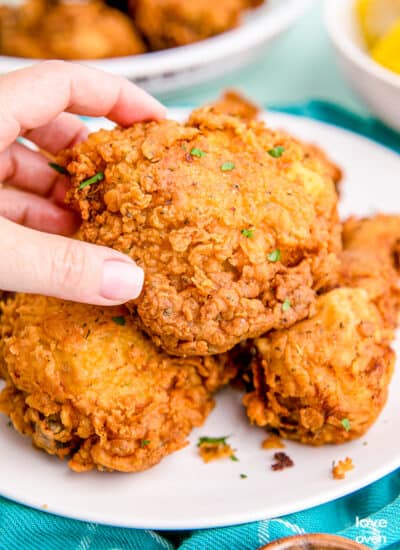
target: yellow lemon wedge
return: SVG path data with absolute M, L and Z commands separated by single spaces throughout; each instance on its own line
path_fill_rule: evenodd
M 393 25 L 387 34 L 381 39 L 377 41 L 371 51 L 372 58 L 379 63 L 390 70 L 400 74 L 400 17 L 397 22 Z
M 357 0 L 356 5 L 356 10 L 358 18 L 360 22 L 362 32 L 366 41 L 368 47 L 374 46 L 389 30 L 400 17 L 400 0 Z

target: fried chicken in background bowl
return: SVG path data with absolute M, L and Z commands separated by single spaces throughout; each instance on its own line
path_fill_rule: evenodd
M 242 13 L 246 9 L 253 7 L 263 2 L 249 2 L 245 0 L 221 0 L 217 3 L 207 0 L 201 2 L 181 0 L 130 0 L 130 11 L 137 26 L 153 50 L 158 50 L 190 44 L 224 32 L 239 25 Z
M 395 359 L 390 343 L 393 339 L 400 309 L 399 279 L 395 259 L 396 244 L 400 236 L 400 216 L 380 216 L 359 220 L 351 218 L 344 223 L 343 237 L 345 249 L 340 256 L 340 287 L 319 296 L 316 311 L 310 318 L 286 330 L 276 331 L 243 345 L 232 353 L 232 359 L 238 366 L 240 362 L 249 364 L 242 374 L 249 389 L 243 401 L 251 422 L 275 430 L 283 437 L 314 445 L 345 442 L 363 435 L 376 420 L 385 404 Z
M 184 358 L 170 357 L 156 348 L 151 341 L 138 329 L 136 320 L 122 307 L 103 308 L 66 302 L 52 298 L 20 294 L 3 304 L 3 314 L 1 318 L 2 373 L 7 383 L 0 396 L 0 409 L 9 416 L 15 428 L 20 432 L 31 437 L 35 446 L 61 458 L 69 458 L 69 467 L 78 472 L 94 469 L 133 472 L 140 471 L 155 465 L 165 456 L 185 446 L 187 437 L 193 428 L 202 424 L 214 406 L 212 394 L 228 382 L 234 373 L 227 363 L 226 357 Z
M 263 2 L 241 0 L 223 0 L 218 5 L 207 2 L 187 2 L 183 0 L 133 0 L 128 10 L 128 3 L 96 0 L 64 2 L 56 0 L 25 0 L 21 4 L 0 6 L 0 55 L 42 59 L 59 58 L 69 60 L 99 59 L 140 54 L 150 51 L 185 45 L 205 39 L 233 28 L 240 24 L 243 12 Z
M 78 2 L 52 3 L 45 0 L 29 0 L 17 8 L 0 6 L 0 53 L 4 55 L 42 59 L 49 58 L 59 58 L 68 60 L 85 59 L 97 59 L 130 55 L 144 53 L 146 48 L 141 38 L 128 16 L 117 10 L 109 7 L 100 1 Z
M 146 332 L 168 353 L 185 356 L 223 353 L 244 339 L 258 336 L 269 330 L 287 327 L 310 314 L 318 291 L 335 284 L 337 257 L 341 244 L 335 184 L 329 173 L 326 161 L 283 132 L 268 129 L 264 123 L 240 114 L 225 114 L 220 103 L 195 110 L 185 124 L 169 120 L 136 124 L 127 129 L 102 130 L 91 135 L 87 140 L 60 154 L 57 161 L 70 173 L 72 187 L 66 200 L 82 215 L 81 235 L 85 241 L 112 247 L 129 255 L 145 270 L 145 287 L 138 301 L 127 305 L 133 313 L 137 311 Z

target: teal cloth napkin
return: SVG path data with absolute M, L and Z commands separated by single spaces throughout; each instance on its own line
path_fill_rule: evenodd
M 237 526 L 176 533 L 157 533 L 153 531 L 107 527 L 58 517 L 17 504 L 0 497 L 0 550 L 239 550 L 255 550 L 262 545 L 282 537 L 305 533 L 321 532 L 340 535 L 358 541 L 375 550 L 400 550 L 400 469 L 375 483 L 351 495 L 311 509 L 279 518 Z M 358 117 L 338 106 L 313 100 L 305 104 L 286 107 L 275 107 L 281 111 L 297 115 L 310 117 L 352 130 L 400 152 L 400 136 L 375 120 Z

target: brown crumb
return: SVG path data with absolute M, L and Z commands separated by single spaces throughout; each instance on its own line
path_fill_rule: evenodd
M 41 508 L 46 510 L 47 508 L 48 510 L 48 505 L 47 504 L 43 504 L 41 507 Z
M 345 477 L 347 472 L 352 470 L 354 469 L 354 465 L 351 458 L 347 457 L 346 456 L 345 460 L 339 460 L 337 464 L 333 461 L 332 468 L 332 472 L 333 478 L 338 480 L 346 478 Z
M 272 470 L 275 471 L 280 471 L 290 467 L 294 467 L 294 462 L 286 453 L 282 452 L 278 452 L 274 454 L 274 459 L 276 462 L 271 465 Z
M 282 441 L 278 436 L 274 434 L 270 434 L 262 443 L 262 448 L 265 449 L 278 449 L 285 448 L 285 444 Z
M 234 449 L 230 445 L 225 442 L 202 442 L 199 446 L 199 453 L 204 462 L 207 463 L 214 460 L 225 458 L 230 458 L 233 460 L 237 460 L 234 453 Z

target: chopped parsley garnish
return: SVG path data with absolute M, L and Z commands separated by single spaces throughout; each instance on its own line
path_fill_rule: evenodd
M 70 175 L 66 168 L 57 164 L 58 163 L 48 162 L 49 166 L 57 172 L 63 175 L 69 176 Z
M 270 262 L 276 262 L 280 261 L 281 257 L 281 253 L 279 249 L 275 249 L 267 255 L 267 257 Z
M 282 311 L 284 312 L 288 311 L 291 307 L 291 303 L 289 299 L 285 299 L 283 303 L 282 304 Z
M 112 319 L 117 325 L 124 326 L 126 324 L 126 320 L 124 316 L 115 316 L 117 317 L 112 317 Z
M 341 422 L 344 429 L 348 432 L 351 430 L 351 424 L 348 418 L 343 418 Z
M 203 444 L 218 444 L 227 445 L 226 440 L 231 436 L 215 437 L 210 437 L 204 436 L 199 438 L 197 445 L 199 447 Z
M 206 154 L 207 153 L 198 148 L 195 147 L 191 149 L 190 154 L 190 155 L 195 156 L 200 158 L 205 156 Z
M 270 156 L 274 158 L 280 158 L 285 150 L 285 148 L 281 146 L 277 146 L 267 151 Z
M 230 460 L 235 461 L 233 462 L 237 462 L 240 460 L 236 457 L 237 456 L 233 454 L 233 455 L 230 456 Z
M 240 473 L 240 478 L 242 479 L 246 479 L 248 476 L 247 475 L 242 473 L 241 475 Z
M 144 439 L 142 441 L 141 439 L 140 447 L 143 448 L 150 444 L 151 442 L 150 440 Z
M 241 234 L 247 238 L 252 238 L 254 235 L 254 230 L 250 229 L 242 229 L 241 232 Z
M 83 189 L 88 186 L 93 185 L 91 184 L 97 183 L 103 180 L 104 178 L 104 173 L 102 172 L 98 172 L 93 176 L 81 182 L 79 186 L 79 189 Z
M 235 164 L 233 162 L 227 161 L 228 162 L 224 162 L 221 166 L 221 171 L 223 171 L 224 172 L 233 170 L 235 168 Z

